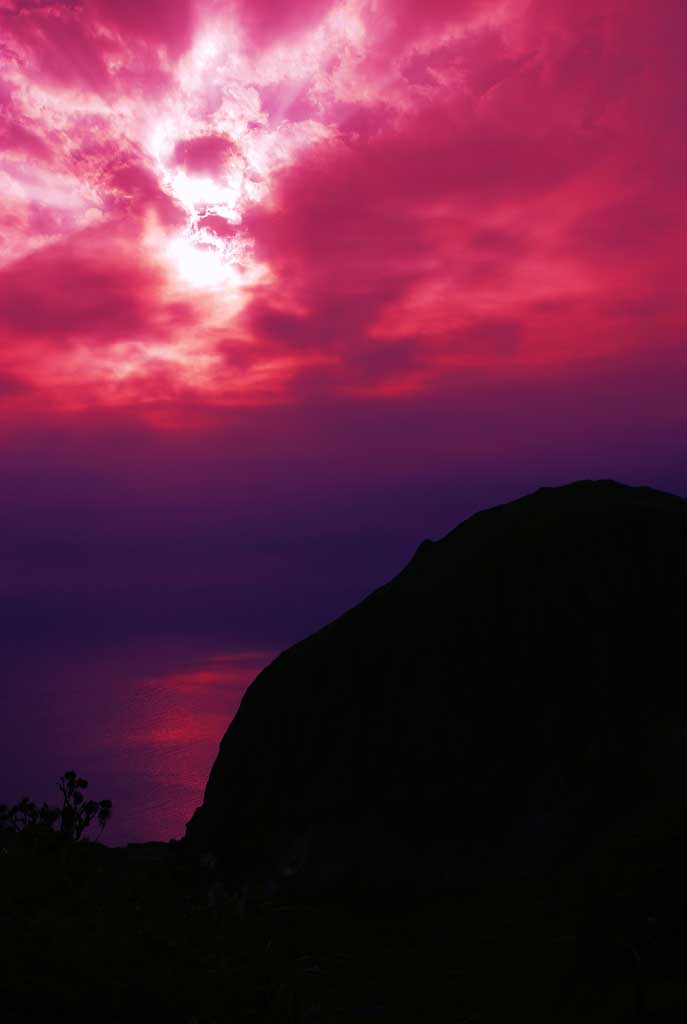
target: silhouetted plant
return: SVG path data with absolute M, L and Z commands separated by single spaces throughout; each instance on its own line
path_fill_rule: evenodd
M 67 771 L 58 781 L 58 787 L 62 795 L 62 807 L 53 807 L 44 802 L 40 808 L 26 796 L 14 806 L 0 805 L 0 829 L 22 832 L 29 830 L 57 830 L 68 839 L 77 841 L 81 839 L 85 831 L 96 821 L 100 827 L 100 836 L 112 813 L 112 801 L 108 799 L 98 801 L 94 800 L 85 800 L 83 792 L 88 786 L 88 781 L 80 777 L 73 771 Z
M 39 816 L 39 811 L 36 805 L 27 797 L 23 797 L 19 802 L 11 807 L 4 805 L 0 805 L 0 827 L 8 828 L 17 831 L 22 831 L 27 828 L 37 824 Z
M 108 800 L 97 801 L 84 799 L 83 791 L 89 786 L 87 780 L 79 777 L 72 771 L 68 771 L 60 778 L 58 785 L 63 797 L 63 805 L 60 813 L 60 832 L 78 841 L 86 829 L 97 819 L 102 831 L 111 816 L 112 802 Z

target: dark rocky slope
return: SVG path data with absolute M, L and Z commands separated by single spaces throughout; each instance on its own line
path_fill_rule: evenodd
M 436 544 L 425 540 L 407 568 L 342 617 L 279 656 L 252 684 L 223 740 L 203 800 L 186 830 L 190 848 L 214 851 L 233 874 L 294 875 L 315 886 L 347 881 L 377 886 L 405 882 L 425 888 L 458 887 L 496 877 L 536 875 L 574 859 L 579 864 L 607 835 L 630 835 L 658 814 L 682 815 L 687 761 L 687 698 L 683 672 L 687 574 L 687 501 L 652 489 L 584 481 L 560 488 L 544 489 L 512 503 L 474 515 Z

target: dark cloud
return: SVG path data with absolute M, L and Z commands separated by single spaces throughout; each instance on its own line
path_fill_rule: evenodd
M 174 154 L 175 162 L 191 173 L 216 175 L 222 171 L 230 157 L 238 151 L 236 145 L 227 137 L 209 134 L 192 138 L 179 140 L 175 145 Z
M 156 291 L 161 282 L 160 272 L 153 268 L 131 262 L 122 250 L 112 247 L 111 231 L 92 230 L 83 232 L 79 238 L 72 237 L 68 243 L 58 243 L 40 250 L 0 271 L 0 323 L 5 331 L 4 356 L 8 356 L 8 346 L 27 338 L 38 338 L 53 343 L 87 338 L 89 345 L 107 343 L 144 329 L 150 324 L 151 302 L 154 310 L 157 304 Z

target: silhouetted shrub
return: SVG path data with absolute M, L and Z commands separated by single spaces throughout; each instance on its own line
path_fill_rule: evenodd
M 67 771 L 58 781 L 58 787 L 62 795 L 62 807 L 53 807 L 44 802 L 40 808 L 27 797 L 23 797 L 19 802 L 12 806 L 0 804 L 0 830 L 19 832 L 57 831 L 68 839 L 77 841 L 81 839 L 85 831 L 96 821 L 100 827 L 100 836 L 112 813 L 112 801 L 108 799 L 100 800 L 85 800 L 83 792 L 88 786 L 88 781 L 80 777 L 73 771 Z

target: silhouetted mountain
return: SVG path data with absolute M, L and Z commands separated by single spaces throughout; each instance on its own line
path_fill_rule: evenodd
M 349 880 L 374 885 L 407 881 L 423 889 L 457 887 L 497 877 L 537 875 L 571 861 L 579 863 L 610 836 L 631 836 L 658 815 L 683 813 L 687 759 L 687 697 L 684 680 L 684 635 L 687 600 L 687 501 L 652 489 L 585 481 L 537 492 L 512 503 L 476 514 L 435 544 L 426 540 L 399 576 L 319 632 L 280 655 L 252 684 L 223 740 L 203 800 L 186 831 L 191 847 L 216 852 L 233 872 L 296 875 L 317 886 Z

